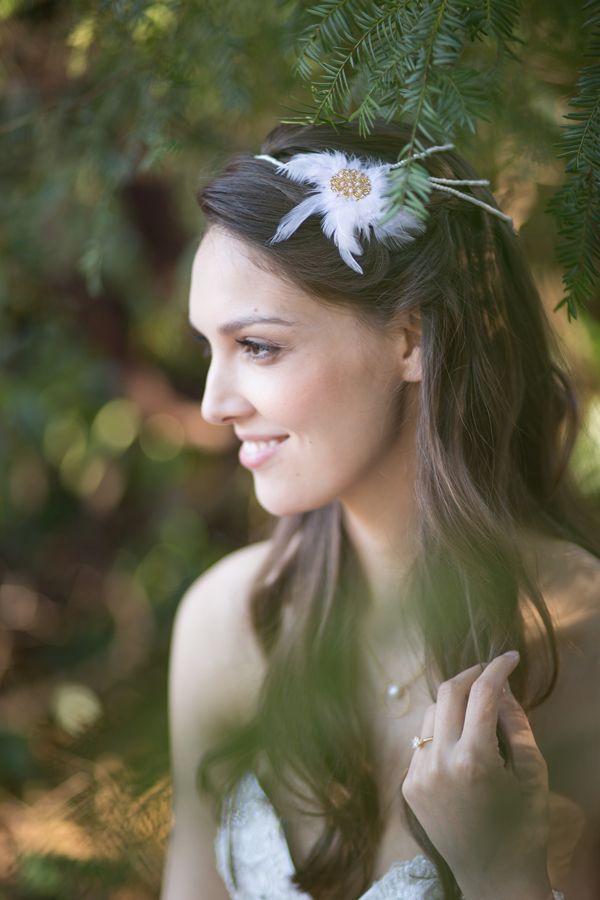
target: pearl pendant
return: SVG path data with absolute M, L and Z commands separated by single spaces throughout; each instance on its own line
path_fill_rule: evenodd
M 408 686 L 394 683 L 388 683 L 385 689 L 386 703 L 388 712 L 387 713 L 388 717 L 395 718 L 399 718 L 405 715 L 408 711 L 410 707 L 410 692 Z

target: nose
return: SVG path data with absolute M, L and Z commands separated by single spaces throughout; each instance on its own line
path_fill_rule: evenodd
M 237 378 L 232 366 L 226 366 L 222 363 L 217 364 L 213 357 L 207 376 L 201 406 L 201 415 L 208 423 L 216 425 L 227 425 L 238 419 L 246 417 L 253 412 L 253 407 L 244 395 L 237 382 Z

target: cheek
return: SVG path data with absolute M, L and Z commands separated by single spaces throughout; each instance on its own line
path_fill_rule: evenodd
M 366 446 L 379 441 L 390 417 L 389 402 L 393 389 L 393 382 L 380 371 L 373 371 L 372 365 L 359 365 L 355 357 L 351 359 L 312 362 L 304 364 L 279 383 L 277 391 L 270 392 L 268 408 L 278 414 L 277 423 L 318 444 L 330 445 L 338 453 L 340 440 L 345 448 L 345 454 L 352 455 L 352 449 L 363 450 Z
M 349 397 L 347 388 L 337 366 L 318 364 L 308 361 L 298 366 L 290 367 L 284 374 L 283 370 L 267 384 L 257 384 L 250 394 L 253 404 L 263 418 L 292 432 L 296 431 L 300 435 L 320 430 L 322 422 L 332 424 L 332 411 L 336 409 L 338 417 Z

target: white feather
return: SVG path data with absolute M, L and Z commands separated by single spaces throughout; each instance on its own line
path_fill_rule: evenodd
M 324 212 L 323 202 L 320 194 L 313 194 L 294 207 L 281 219 L 276 232 L 270 242 L 273 243 L 284 240 L 290 237 L 297 229 L 310 215 L 320 212 Z
M 309 196 L 283 217 L 271 242 L 275 242 L 289 237 L 312 214 L 322 214 L 322 229 L 326 236 L 334 240 L 344 261 L 353 269 L 362 275 L 363 271 L 352 255 L 363 253 L 358 237 L 368 240 L 373 236 L 379 241 L 389 246 L 402 246 L 418 237 L 425 229 L 425 224 L 402 208 L 383 224 L 387 207 L 387 178 L 390 171 L 407 164 L 410 159 L 421 159 L 434 153 L 453 149 L 452 143 L 431 147 L 393 164 L 370 160 L 363 160 L 336 150 L 317 153 L 310 152 L 297 154 L 285 163 L 280 163 L 272 156 L 260 154 L 255 157 L 274 164 L 278 174 L 284 174 L 294 182 L 312 184 L 314 189 Z M 355 169 L 367 175 L 371 184 L 370 193 L 358 199 L 347 198 L 332 189 L 331 177 L 343 169 Z M 491 214 L 512 224 L 511 218 L 499 210 L 479 199 L 449 186 L 489 184 L 484 180 L 441 179 L 430 176 L 431 188 L 455 195 L 486 210 Z
M 362 270 L 358 263 L 353 259 L 352 254 L 362 255 L 363 250 L 354 232 L 354 225 L 339 207 L 334 207 L 326 212 L 321 225 L 326 236 L 333 239 L 337 246 L 344 261 L 354 269 L 362 274 Z
M 340 253 L 341 257 L 344 261 L 349 266 L 359 274 L 364 274 L 362 267 L 361 267 L 347 250 L 345 247 L 340 247 Z
M 299 153 L 277 167 L 277 174 L 284 174 L 294 182 L 311 184 L 314 188 L 310 195 L 289 211 L 281 220 L 271 244 L 289 238 L 311 214 L 321 214 L 323 233 L 335 242 L 342 258 L 354 271 L 363 274 L 363 270 L 354 257 L 364 253 L 358 237 L 369 240 L 372 234 L 379 241 L 392 246 L 400 246 L 411 241 L 424 230 L 425 226 L 410 214 L 402 210 L 386 223 L 381 224 L 387 205 L 387 168 L 373 161 L 366 162 L 353 156 L 348 156 L 340 151 L 327 151 L 320 153 Z M 360 199 L 348 198 L 332 190 L 330 179 L 342 169 L 355 169 L 368 176 L 371 187 L 370 193 Z
M 338 171 L 347 166 L 347 159 L 345 155 L 337 150 L 330 152 L 297 154 L 281 166 L 279 171 L 283 171 L 292 180 L 298 182 L 310 182 L 322 187 L 328 187 L 329 179 Z

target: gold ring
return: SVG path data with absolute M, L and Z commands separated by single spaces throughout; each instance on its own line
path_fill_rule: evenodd
M 426 743 L 433 740 L 433 736 L 427 737 L 414 736 L 412 740 L 412 747 L 415 749 L 422 747 Z

